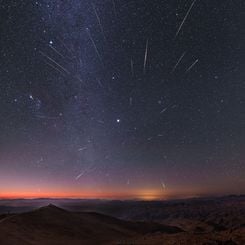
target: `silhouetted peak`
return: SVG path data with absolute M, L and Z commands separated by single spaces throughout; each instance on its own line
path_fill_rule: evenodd
M 56 205 L 49 203 L 51 204 L 49 204 L 46 206 L 41 207 L 40 210 L 46 210 L 61 211 L 65 212 L 67 211 L 59 207 L 56 206 Z
M 47 207 L 54 208 L 58 208 L 58 207 L 51 203 L 50 204 L 49 203 Z

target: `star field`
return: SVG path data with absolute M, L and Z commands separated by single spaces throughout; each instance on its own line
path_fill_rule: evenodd
M 0 92 L 0 197 L 12 196 L 39 197 L 45 196 L 88 197 L 109 197 L 118 198 L 153 196 L 160 198 L 205 195 L 242 194 L 245 190 L 244 146 L 245 142 L 245 96 L 244 71 L 245 51 L 244 15 L 245 5 L 243 1 L 192 0 L 140 1 L 107 0 L 101 1 L 76 0 L 64 1 L 58 0 L 18 1 L 10 0 L 1 2 L 0 41 Z

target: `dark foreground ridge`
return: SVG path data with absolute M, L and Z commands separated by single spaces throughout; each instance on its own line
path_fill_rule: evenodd
M 230 196 L 231 197 L 185 200 L 164 202 L 118 201 L 85 201 L 80 200 L 76 201 L 72 200 L 58 204 L 58 206 L 51 204 L 47 205 L 51 200 L 48 201 L 46 206 L 38 205 L 41 208 L 34 208 L 30 211 L 16 213 L 8 212 L 0 214 L 0 245 L 93 245 L 124 244 L 147 245 L 217 245 L 245 245 L 245 198 L 242 196 L 238 197 Z M 16 202 L 11 203 L 17 208 Z
M 20 214 L 7 215 L 0 220 L 0 244 L 9 245 L 47 244 L 112 244 L 116 244 L 123 240 L 141 237 L 146 234 L 152 234 L 156 233 L 161 234 L 176 234 L 182 232 L 180 228 L 172 226 L 168 226 L 155 223 L 137 222 L 125 221 L 105 215 L 89 212 L 91 213 L 81 212 L 70 212 L 51 204 L 47 205 L 49 206 L 42 207 L 33 211 Z

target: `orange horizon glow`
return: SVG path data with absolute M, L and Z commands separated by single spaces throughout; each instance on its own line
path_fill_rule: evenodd
M 79 194 L 70 194 L 72 193 L 66 194 L 67 193 L 60 194 L 54 193 L 56 194 L 47 193 L 49 194 L 38 194 L 32 193 L 28 194 L 22 193 L 20 194 L 10 194 L 2 195 L 1 194 L 0 199 L 29 199 L 48 198 L 52 198 L 63 199 L 61 198 L 68 199 L 117 199 L 121 200 L 128 199 L 138 199 L 147 200 L 166 199 L 162 197 L 164 196 L 158 196 L 152 195 L 146 194 L 148 195 L 135 195 L 123 194 L 108 193 L 100 194 L 100 195 L 92 193 L 83 194 L 77 195 Z
M 214 196 L 225 194 L 226 193 L 215 192 L 201 191 L 196 188 L 188 188 L 180 190 L 178 189 L 166 189 L 164 190 L 160 188 L 133 188 L 125 190 L 121 188 L 108 189 L 102 190 L 94 190 L 93 188 L 75 189 L 71 192 L 69 188 L 64 187 L 60 188 L 46 188 L 39 190 L 33 188 L 29 190 L 23 186 L 19 186 L 18 188 L 12 187 L 8 190 L 0 190 L 0 199 L 36 199 L 40 198 L 57 199 L 97 199 L 120 200 L 141 200 L 146 201 L 159 200 L 184 199 L 209 196 L 211 195 Z
M 37 199 L 41 198 L 54 199 L 97 199 L 120 200 L 141 200 L 145 201 L 164 200 L 177 199 L 188 198 L 199 197 L 199 195 L 182 195 L 184 194 L 176 195 L 171 195 L 166 193 L 162 193 L 162 194 L 156 191 L 140 191 L 137 193 L 120 193 L 106 192 L 100 193 L 90 192 L 76 193 L 78 192 L 68 193 L 53 193 L 49 192 L 43 193 L 32 193 L 28 192 L 16 193 L 12 192 L 12 193 L 1 194 L 0 199 Z

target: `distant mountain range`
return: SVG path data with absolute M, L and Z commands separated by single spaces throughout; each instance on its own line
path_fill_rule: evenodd
M 123 201 L 64 199 L 0 200 L 0 245 L 55 245 L 66 244 L 70 245 L 75 244 L 91 245 L 104 244 L 133 244 L 190 245 L 245 245 L 245 196 L 227 196 L 216 198 L 199 198 L 183 200 L 161 201 Z M 47 205 L 49 201 L 57 205 Z

